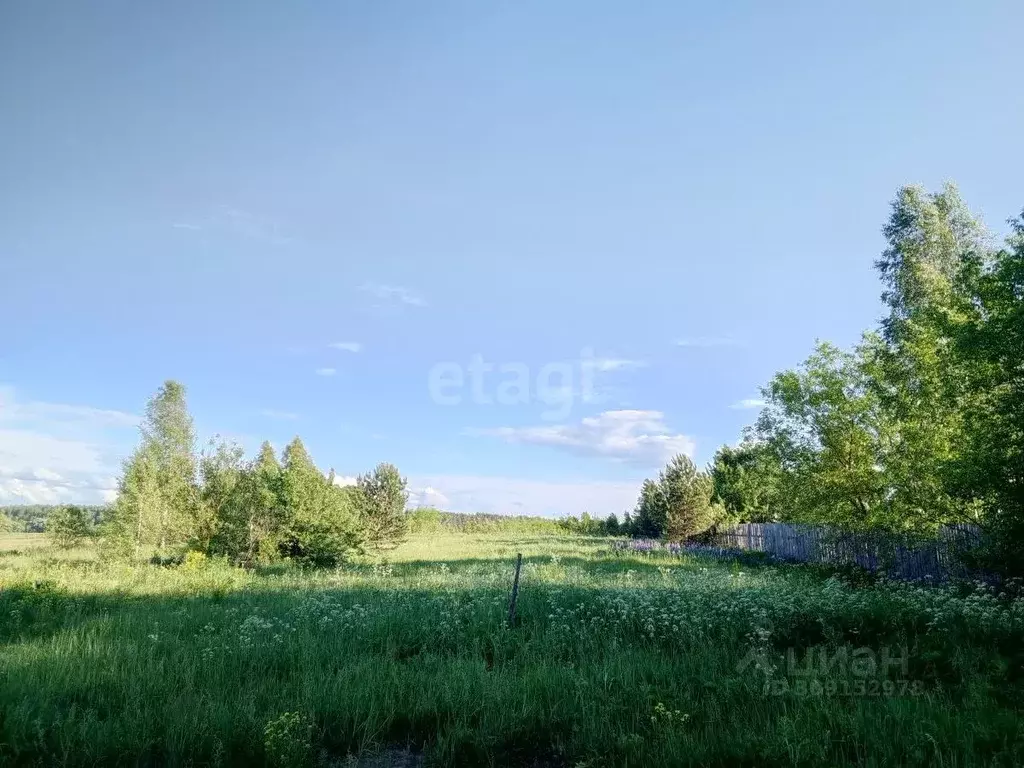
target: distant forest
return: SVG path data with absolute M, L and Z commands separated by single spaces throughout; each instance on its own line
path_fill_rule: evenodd
M 39 533 L 44 532 L 47 518 L 54 510 L 59 509 L 61 505 L 12 505 L 10 506 L 0 506 L 0 515 L 5 515 L 12 521 L 15 532 L 24 532 Z M 80 506 L 87 518 L 95 525 L 99 523 L 104 507 L 100 506 Z

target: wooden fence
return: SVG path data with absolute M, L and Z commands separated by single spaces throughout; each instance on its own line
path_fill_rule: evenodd
M 740 524 L 716 535 L 719 546 L 767 552 L 781 559 L 797 562 L 824 563 L 839 565 L 856 565 L 898 579 L 928 579 L 940 581 L 969 578 L 971 573 L 964 563 L 963 553 L 980 542 L 980 533 L 977 527 L 964 524 L 942 527 L 935 537 L 928 538 L 877 532 L 850 532 L 825 527 L 777 523 Z

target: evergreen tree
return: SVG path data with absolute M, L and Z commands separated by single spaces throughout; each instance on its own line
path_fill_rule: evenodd
M 370 473 L 358 476 L 357 485 L 359 489 L 362 518 L 368 541 L 376 547 L 381 548 L 394 546 L 405 537 L 407 528 L 406 511 L 408 496 L 406 488 L 406 481 L 395 466 L 382 462 Z
M 632 520 L 632 535 L 643 538 L 658 538 L 664 534 L 667 526 L 667 506 L 662 486 L 654 480 L 646 479 L 643 484 L 641 490 Z
M 698 470 L 692 460 L 681 454 L 673 458 L 659 476 L 659 484 L 666 511 L 664 534 L 670 539 L 679 541 L 707 530 L 714 522 L 715 509 L 712 503 L 713 482 L 708 474 Z
M 316 567 L 330 567 L 337 564 L 351 551 L 362 545 L 362 535 L 357 512 L 348 502 L 349 497 L 338 488 L 328 484 L 326 477 L 316 468 L 300 439 L 296 437 L 284 450 L 281 476 L 282 498 L 284 502 L 285 521 L 280 550 L 288 556 Z

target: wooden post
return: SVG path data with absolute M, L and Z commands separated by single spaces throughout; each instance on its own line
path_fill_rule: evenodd
M 508 623 L 510 628 L 514 627 L 516 606 L 519 588 L 519 583 L 522 560 L 522 554 L 518 552 L 516 563 L 510 603 L 508 617 Z

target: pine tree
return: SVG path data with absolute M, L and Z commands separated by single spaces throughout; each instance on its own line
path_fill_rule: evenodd
M 663 535 L 666 529 L 667 521 L 667 508 L 662 486 L 654 480 L 646 479 L 643 484 L 641 490 L 631 523 L 632 535 L 644 538 L 657 538 Z
M 329 484 L 326 478 L 313 463 L 301 440 L 297 436 L 283 451 L 282 490 L 285 521 L 281 549 L 287 556 L 318 567 L 330 567 L 337 564 L 351 551 L 361 546 L 362 534 L 356 510 L 352 509 L 343 491 Z
M 666 509 L 665 534 L 669 539 L 680 541 L 704 531 L 713 523 L 714 508 L 712 504 L 713 482 L 707 473 L 699 471 L 688 457 L 680 454 L 674 457 L 660 475 L 659 480 Z
M 393 547 L 406 536 L 407 523 L 405 510 L 408 498 L 406 483 L 395 466 L 382 462 L 371 473 L 359 476 L 357 482 L 360 493 L 361 514 L 368 541 L 378 548 Z

